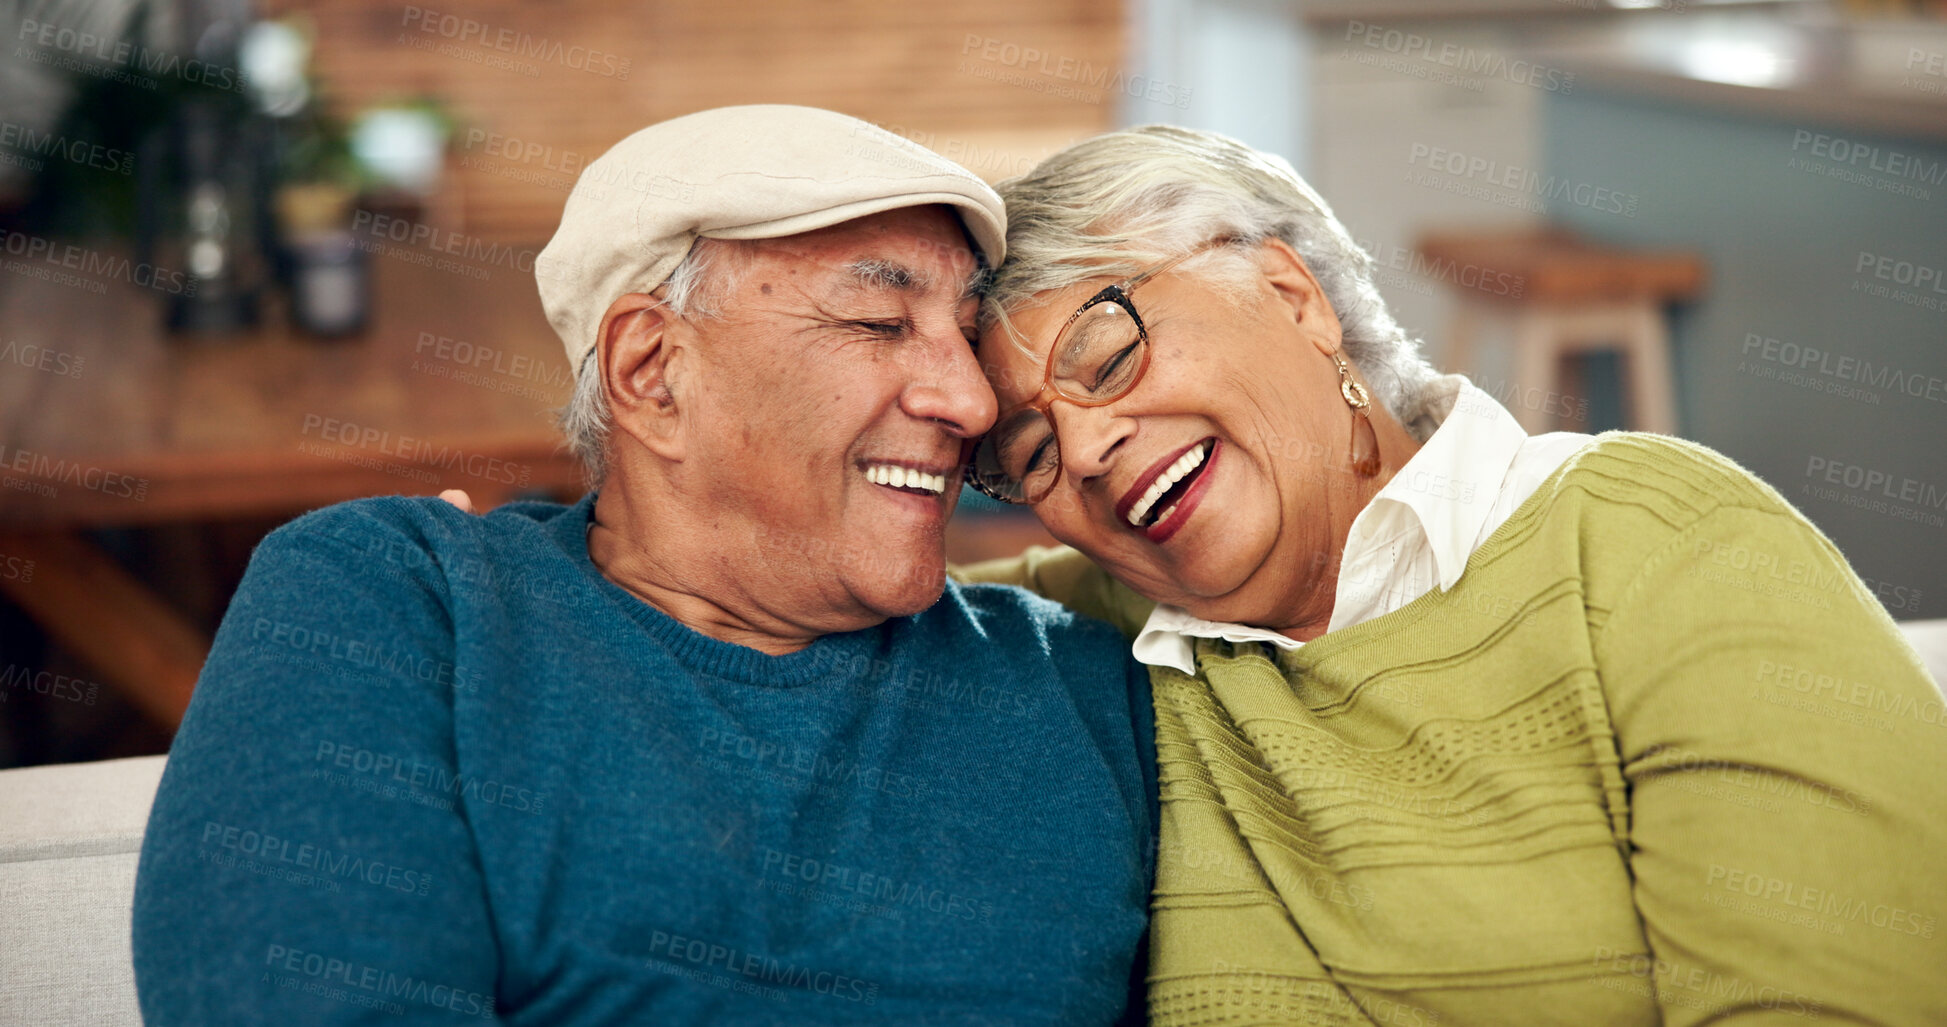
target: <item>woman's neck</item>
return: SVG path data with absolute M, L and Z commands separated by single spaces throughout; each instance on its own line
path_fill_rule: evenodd
M 1323 514 L 1330 528 L 1322 548 L 1315 547 L 1302 565 L 1316 570 L 1294 575 L 1284 597 L 1290 604 L 1271 629 L 1300 642 L 1309 642 L 1328 632 L 1335 611 L 1342 560 L 1355 520 L 1423 446 L 1391 414 L 1380 411 L 1372 419 L 1380 451 L 1381 466 L 1370 479 L 1348 474 L 1348 483 Z

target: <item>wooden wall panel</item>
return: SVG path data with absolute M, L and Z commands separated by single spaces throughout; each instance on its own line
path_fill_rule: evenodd
M 315 65 L 337 110 L 345 114 L 386 99 L 425 93 L 443 97 L 463 122 L 453 144 L 446 193 L 435 214 L 451 228 L 497 241 L 537 242 L 550 236 L 575 173 L 617 139 L 648 123 L 707 107 L 737 103 L 788 102 L 827 107 L 869 119 L 955 158 L 991 181 L 1017 174 L 1059 145 L 1112 127 L 1125 36 L 1122 0 L 982 0 L 978 3 L 793 2 L 782 0 L 632 0 L 616 4 L 486 0 L 416 4 L 362 0 L 269 0 L 266 13 L 306 18 L 317 33 Z M 507 156 L 507 140 L 518 140 L 519 159 Z

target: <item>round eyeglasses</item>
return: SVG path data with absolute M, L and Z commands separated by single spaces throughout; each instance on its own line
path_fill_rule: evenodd
M 1230 237 L 1218 237 L 1103 289 L 1082 304 L 1054 336 L 1040 388 L 1034 397 L 1003 414 L 977 445 L 965 477 L 976 490 L 999 501 L 1016 504 L 1037 504 L 1050 494 L 1061 477 L 1061 459 L 1050 406 L 1057 397 L 1080 407 L 1101 407 L 1123 398 L 1140 383 L 1151 357 L 1147 329 L 1130 297 L 1137 287 L 1182 262 L 1213 247 L 1236 241 Z

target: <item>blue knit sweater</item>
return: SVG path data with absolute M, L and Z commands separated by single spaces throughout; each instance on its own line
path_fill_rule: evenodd
M 1007 587 L 951 585 L 930 610 L 777 657 L 696 634 L 600 576 L 586 552 L 592 496 L 572 506 L 519 504 L 476 519 L 435 501 L 391 498 L 341 504 L 293 521 L 261 544 L 219 632 L 164 774 L 141 857 L 132 938 L 142 1011 L 150 1027 L 501 1021 L 520 1024 L 1089 1024 L 1123 1015 L 1145 922 L 1153 849 L 1153 740 L 1147 682 L 1114 630 Z

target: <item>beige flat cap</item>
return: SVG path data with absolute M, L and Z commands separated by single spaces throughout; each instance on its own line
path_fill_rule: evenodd
M 794 235 L 898 208 L 934 204 L 952 205 L 991 267 L 1005 258 L 1005 219 L 1002 201 L 990 186 L 952 161 L 860 119 L 822 109 L 789 105 L 753 105 L 710 109 L 651 125 L 630 135 L 587 166 L 567 200 L 558 230 L 534 262 L 537 285 L 548 319 L 564 343 L 572 373 L 578 373 L 608 306 L 618 295 L 652 291 L 668 278 L 698 237 L 747 240 Z

